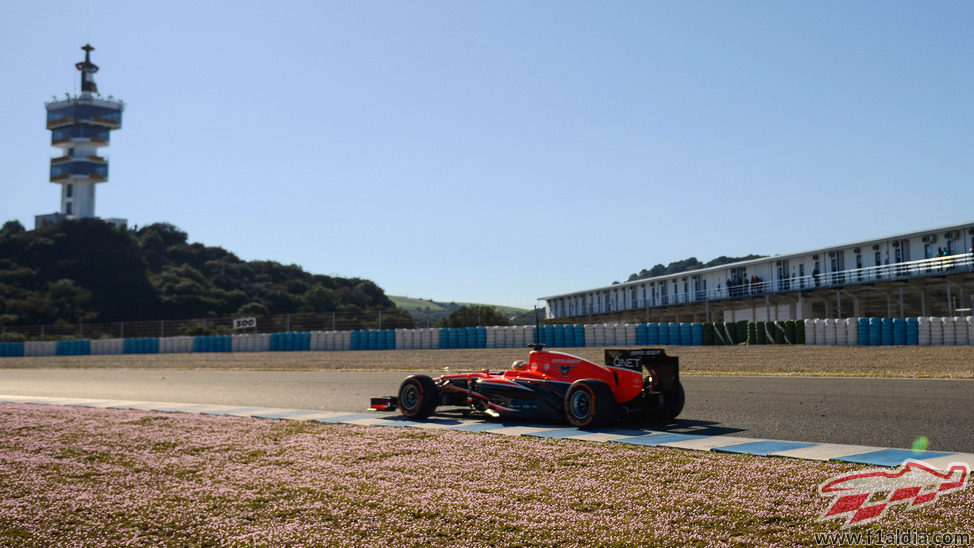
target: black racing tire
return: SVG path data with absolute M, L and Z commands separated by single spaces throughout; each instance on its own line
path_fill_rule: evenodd
M 580 379 L 571 384 L 565 396 L 565 412 L 567 420 L 575 427 L 587 429 L 603 427 L 612 423 L 616 417 L 616 404 L 613 391 L 606 382 L 595 379 Z
M 438 389 L 435 382 L 427 375 L 413 375 L 408 377 L 401 383 L 398 398 L 399 407 L 402 415 L 411 419 L 426 419 L 434 412 L 438 404 Z
M 677 381 L 672 389 L 663 392 L 663 404 L 659 414 L 660 417 L 666 420 L 670 420 L 674 419 L 682 412 L 685 402 L 685 394 L 684 389 L 681 383 Z

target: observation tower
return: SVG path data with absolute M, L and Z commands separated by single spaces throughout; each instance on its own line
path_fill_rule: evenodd
M 50 162 L 50 182 L 61 186 L 61 205 L 59 213 L 35 216 L 36 228 L 68 219 L 95 218 L 95 185 L 108 181 L 108 159 L 99 153 L 99 149 L 110 145 L 110 132 L 121 127 L 121 118 L 125 103 L 112 97 L 102 98 L 93 77 L 100 68 L 91 62 L 90 53 L 94 48 L 87 44 L 80 49 L 85 50 L 85 60 L 74 65 L 81 74 L 81 93 L 75 96 L 67 94 L 64 100 L 55 99 L 45 104 L 47 112 L 47 129 L 51 130 L 51 145 L 63 151 L 60 156 L 52 158 Z M 126 219 L 104 219 L 116 225 L 126 225 Z

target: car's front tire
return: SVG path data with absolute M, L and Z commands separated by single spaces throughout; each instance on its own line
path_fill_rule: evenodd
M 606 382 L 595 379 L 583 379 L 573 382 L 565 395 L 565 412 L 567 420 L 574 426 L 581 428 L 598 428 L 608 425 L 613 422 L 616 417 L 616 405 L 613 392 Z
M 400 386 L 398 400 L 400 410 L 403 416 L 412 419 L 426 419 L 434 412 L 438 403 L 438 389 L 435 383 L 428 375 L 413 375 L 406 378 Z

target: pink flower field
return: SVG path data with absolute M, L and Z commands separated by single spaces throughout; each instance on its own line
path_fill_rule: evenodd
M 0 546 L 747 546 L 813 545 L 813 533 L 839 530 L 840 521 L 815 522 L 829 504 L 815 492 L 820 482 L 857 466 L 599 443 L 549 440 L 457 432 L 64 407 L 0 404 Z M 944 496 L 932 506 L 912 511 L 895 508 L 875 526 L 928 531 L 966 531 L 974 512 L 974 491 L 969 489 Z

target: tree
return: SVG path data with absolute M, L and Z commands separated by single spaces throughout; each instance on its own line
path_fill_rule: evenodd
M 766 257 L 762 255 L 750 254 L 743 257 L 732 257 L 722 256 L 705 263 L 701 263 L 697 258 L 693 257 L 678 261 L 671 262 L 667 265 L 658 264 L 648 270 L 644 269 L 637 274 L 635 273 L 630 275 L 627 281 L 631 281 L 690 271 L 743 261 Z
M 339 303 L 334 291 L 320 285 L 315 285 L 304 294 L 304 299 L 311 311 L 318 312 L 329 312 L 334 311 Z
M 369 315 L 381 310 L 384 322 L 399 326 L 413 323 L 407 312 L 400 313 L 378 285 L 367 279 L 314 275 L 297 266 L 268 261 L 244 261 L 223 248 L 188 242 L 187 234 L 170 223 L 157 223 L 131 230 L 119 229 L 98 219 L 67 221 L 26 232 L 18 221 L 7 221 L 0 229 L 0 311 L 9 323 L 13 321 L 26 323 L 127 321 L 228 316 L 242 311 L 254 315 L 306 312 L 334 312 Z
M 498 310 L 488 306 L 478 305 L 463 306 L 456 310 L 447 317 L 440 320 L 436 325 L 438 327 L 467 327 L 485 325 L 498 326 L 505 326 L 510 325 L 509 320 L 501 313 Z
M 235 316 L 266 316 L 270 314 L 267 307 L 260 303 L 255 302 L 251 302 L 242 306 L 236 311 Z
M 17 220 L 10 220 L 5 223 L 0 230 L 0 235 L 12 235 L 24 233 L 26 231 L 23 225 Z

